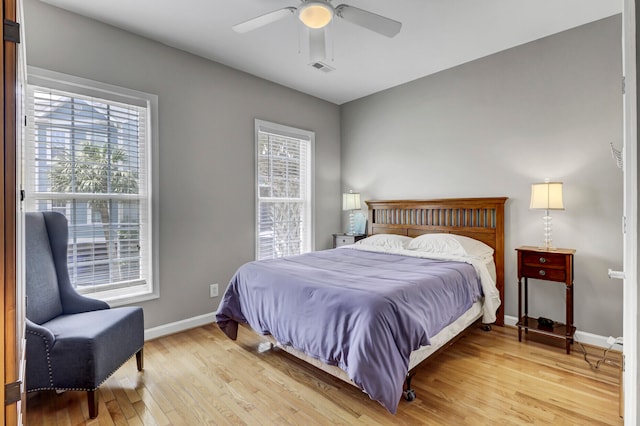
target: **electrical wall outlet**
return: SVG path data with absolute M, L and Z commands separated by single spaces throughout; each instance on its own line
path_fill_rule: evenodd
M 210 285 L 210 298 L 213 298 L 218 296 L 219 286 L 218 288 L 218 283 L 216 283 Z

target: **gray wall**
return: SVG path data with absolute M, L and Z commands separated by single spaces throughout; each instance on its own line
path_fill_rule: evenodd
M 609 143 L 622 147 L 621 44 L 621 16 L 615 16 L 477 60 L 347 104 L 342 106 L 342 185 L 360 191 L 364 199 L 505 196 L 509 197 L 506 210 L 506 315 L 517 316 L 517 288 L 515 248 L 522 245 L 541 245 L 543 212 L 528 210 L 530 184 L 548 179 L 564 181 L 565 211 L 553 211 L 553 240 L 556 247 L 575 248 L 575 322 L 579 330 L 606 336 L 622 334 L 622 282 L 607 278 L 607 268 L 620 269 L 622 265 L 622 174 L 611 157 Z M 564 320 L 564 285 L 536 280 L 530 287 L 530 314 Z
M 315 132 L 316 249 L 329 248 L 332 233 L 340 229 L 340 137 L 339 106 L 329 103 L 129 33 L 33 0 L 24 0 L 27 62 L 31 65 L 159 95 L 159 152 L 160 298 L 143 304 L 147 328 L 216 311 L 219 299 L 208 298 L 208 284 L 219 282 L 221 294 L 238 266 L 254 257 L 254 117 Z

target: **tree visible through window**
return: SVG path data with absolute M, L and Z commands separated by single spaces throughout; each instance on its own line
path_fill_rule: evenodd
M 137 168 L 127 167 L 127 156 L 124 150 L 118 147 L 118 143 L 92 143 L 88 141 L 81 141 L 52 158 L 53 167 L 50 172 L 51 188 L 53 192 L 70 194 L 75 193 L 102 194 L 138 194 L 138 175 Z M 140 221 L 137 212 L 130 212 L 128 222 L 122 222 L 118 216 L 118 208 L 123 209 L 125 203 L 113 198 L 109 199 L 96 198 L 87 201 L 87 206 L 92 215 L 91 224 L 101 224 L 104 237 L 106 251 L 101 257 L 117 261 L 108 263 L 108 273 L 102 278 L 107 282 L 119 282 L 123 280 L 137 279 L 140 272 L 138 251 L 139 247 L 139 230 L 136 224 Z M 92 274 L 80 275 L 76 274 L 76 282 L 81 285 L 85 280 L 94 285 L 96 277 Z
M 27 107 L 29 118 L 26 150 L 27 210 L 45 211 L 55 210 L 65 214 L 69 223 L 69 240 L 68 261 L 71 283 L 82 293 L 91 292 L 102 298 L 119 298 L 152 292 L 151 244 L 150 163 L 149 104 L 142 99 L 131 104 L 107 98 L 33 84 L 28 86 Z
M 266 259 L 298 254 L 310 251 L 312 246 L 312 171 L 313 133 L 256 120 L 256 164 L 257 186 L 257 214 L 256 259 Z

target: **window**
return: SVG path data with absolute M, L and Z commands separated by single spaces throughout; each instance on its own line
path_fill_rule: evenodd
M 152 199 L 152 126 L 157 108 L 156 96 L 35 68 L 29 68 L 27 92 L 27 131 L 25 151 L 25 174 L 26 210 L 31 211 L 59 211 L 67 217 L 69 228 L 68 265 L 71 283 L 79 292 L 117 304 L 146 299 L 157 294 L 157 287 L 154 283 L 155 256 Z
M 255 120 L 256 146 L 256 260 L 267 259 L 299 254 L 311 251 L 313 246 L 313 189 L 313 153 L 314 133 L 268 122 Z

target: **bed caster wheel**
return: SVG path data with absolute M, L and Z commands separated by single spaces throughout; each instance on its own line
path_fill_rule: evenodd
M 410 390 L 403 391 L 403 395 L 405 399 L 405 400 L 410 402 L 416 399 L 416 394 L 414 390 L 412 389 L 408 389 Z
M 482 327 L 483 331 L 488 332 L 492 330 L 492 328 L 491 324 L 484 324 Z

